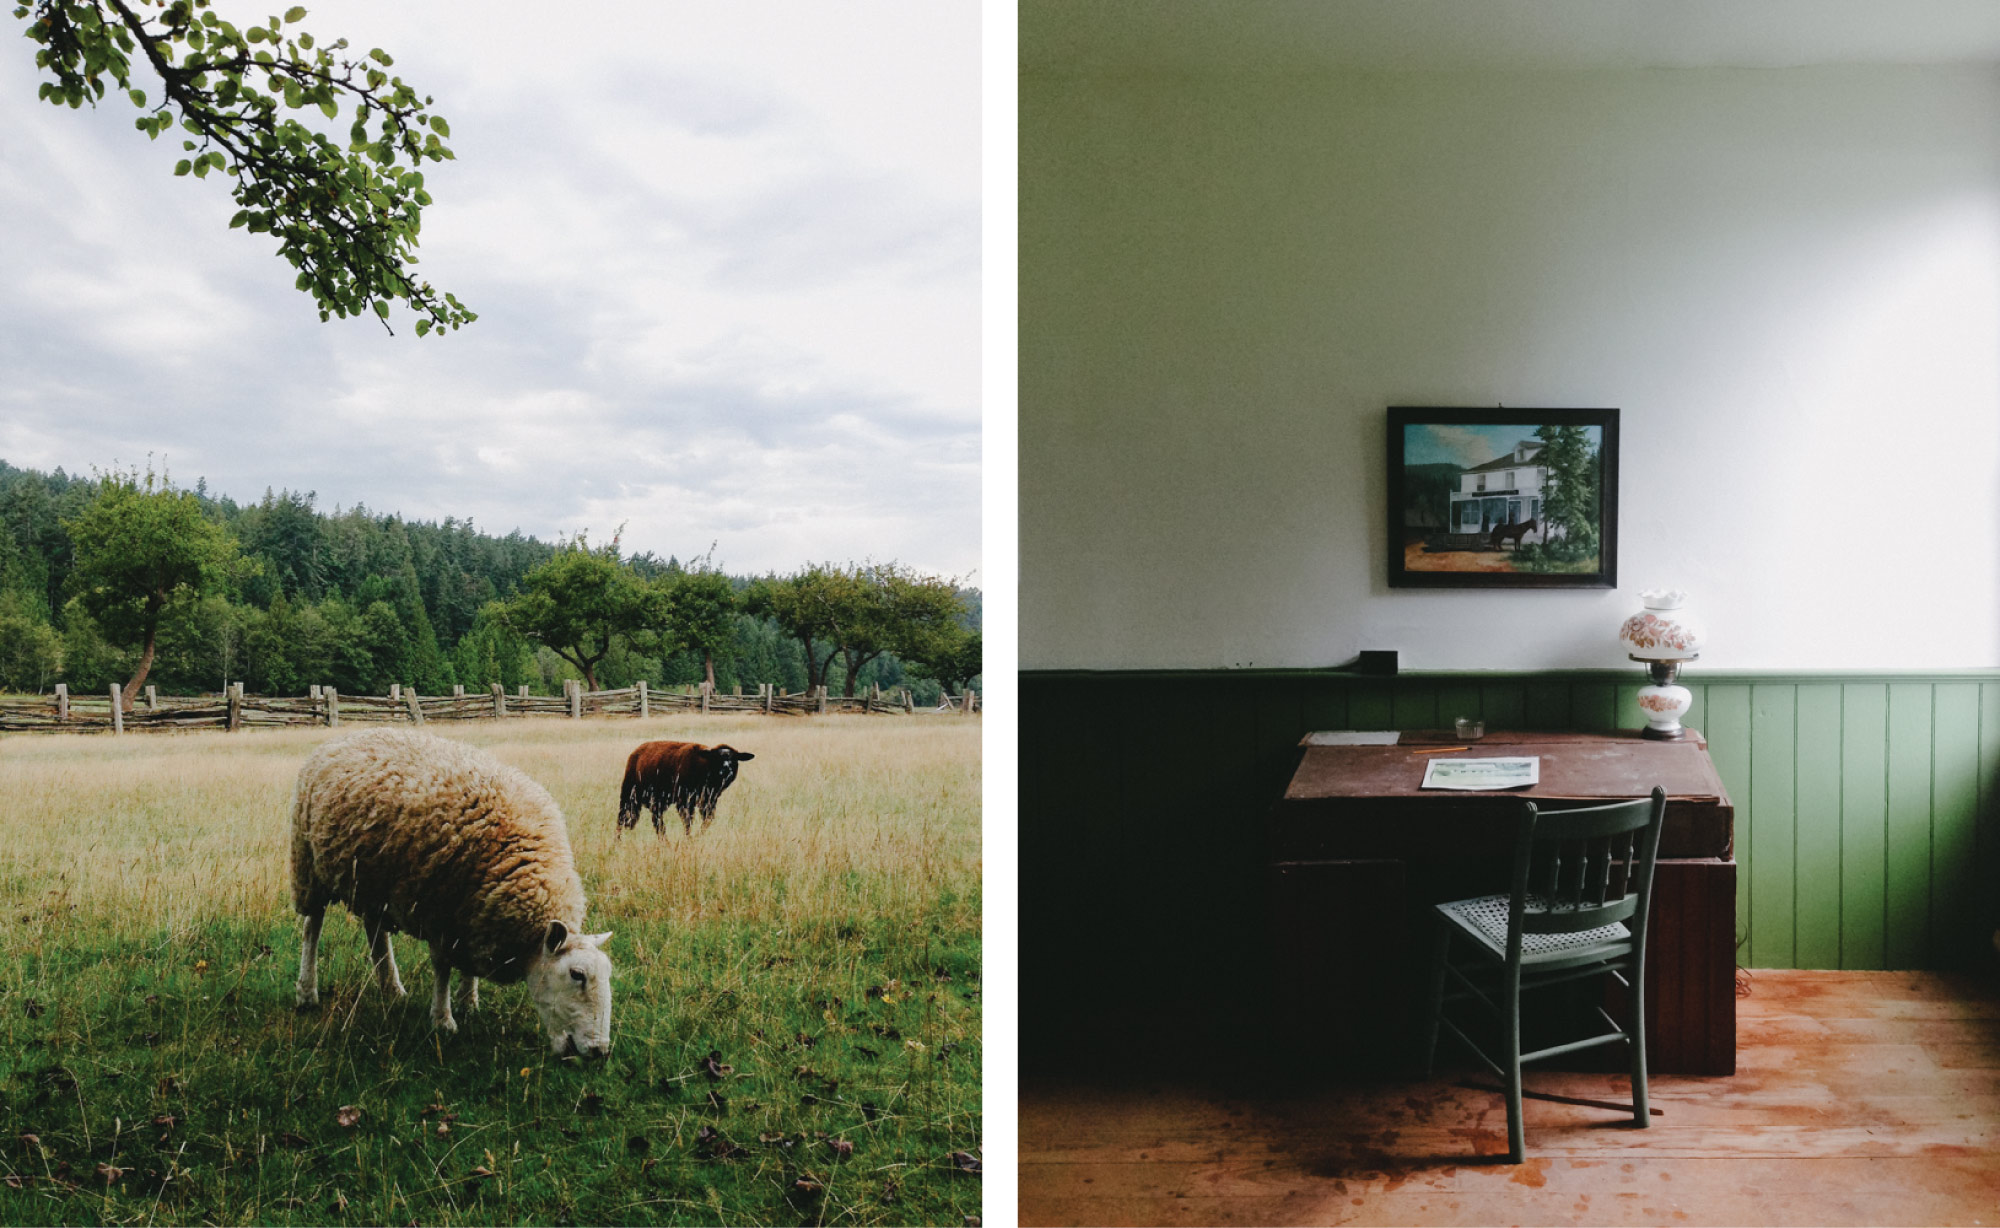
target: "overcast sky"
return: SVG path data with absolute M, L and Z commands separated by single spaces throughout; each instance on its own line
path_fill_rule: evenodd
M 8 19 L 0 65 L 0 460 L 74 472 L 163 458 L 175 481 L 254 502 L 266 487 L 316 491 L 323 510 L 358 503 L 424 520 L 470 516 L 486 531 L 607 536 L 624 523 L 626 548 L 689 557 L 710 547 L 731 572 L 788 571 L 807 561 L 891 560 L 980 583 L 980 17 L 972 2 L 540 4 L 305 0 L 315 38 L 382 47 L 450 124 L 457 162 L 427 166 L 421 273 L 481 314 L 478 322 L 441 340 L 417 338 L 400 309 L 393 339 L 373 319 L 322 322 L 269 237 L 225 229 L 235 208 L 222 177 L 173 179 L 177 133 L 151 143 L 131 126 L 139 112 L 115 94 L 93 112 L 38 104 L 31 46 Z M 245 24 L 268 10 L 216 0 L 216 10 Z

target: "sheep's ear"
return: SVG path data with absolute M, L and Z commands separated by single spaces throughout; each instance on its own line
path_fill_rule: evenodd
M 749 752 L 737 751 L 736 756 L 739 761 L 747 761 L 755 758 L 754 754 Z
M 549 922 L 545 937 L 545 950 L 549 953 L 554 953 L 560 950 L 568 940 L 569 935 L 566 925 L 559 920 Z
M 581 941 L 593 947 L 600 948 L 612 938 L 614 932 L 609 931 L 597 934 L 587 934 L 579 936 Z

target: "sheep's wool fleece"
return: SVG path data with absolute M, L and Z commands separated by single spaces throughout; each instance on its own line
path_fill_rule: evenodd
M 469 745 L 413 730 L 381 730 L 338 738 L 320 746 L 300 769 L 293 804 L 294 904 L 305 915 L 339 900 L 364 919 L 380 916 L 392 929 L 444 946 L 454 967 L 468 974 L 500 982 L 520 980 L 551 919 L 580 933 L 586 904 L 562 814 L 550 794 L 526 774 Z

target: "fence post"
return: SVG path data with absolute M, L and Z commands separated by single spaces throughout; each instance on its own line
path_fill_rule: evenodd
M 821 684 L 819 688 L 817 710 L 818 714 L 823 715 L 827 713 L 828 707 L 828 688 L 826 684 Z
M 642 719 L 648 719 L 650 715 L 650 702 L 647 680 L 641 679 L 636 682 L 639 714 Z
M 914 714 L 915 710 L 914 703 L 913 690 L 909 688 L 903 688 L 904 706 L 906 714 Z
M 331 686 L 322 686 L 321 691 L 326 706 L 326 723 L 329 728 L 337 728 L 339 723 L 338 698 L 337 689 Z
M 464 688 L 463 684 L 454 684 L 454 698 L 464 698 Z
M 58 722 L 67 722 L 69 718 L 69 696 L 67 684 L 59 682 L 55 686 L 56 718 Z
M 503 718 L 507 715 L 506 708 L 504 687 L 499 681 L 491 684 L 492 701 L 495 718 Z
M 580 680 L 571 679 L 566 681 L 566 688 L 570 702 L 570 715 L 572 719 L 580 719 L 582 714 L 582 684 Z
M 401 683 L 392 683 L 389 692 L 389 698 L 394 702 L 401 702 Z
M 416 688 L 412 686 L 408 691 L 401 693 L 413 724 L 419 726 L 425 723 L 419 695 Z
M 518 684 L 517 697 L 523 699 L 528 698 L 528 688 L 527 684 Z
M 158 706 L 156 687 L 154 684 L 148 684 L 145 689 L 147 707 L 149 711 L 157 710 Z
M 119 684 L 113 683 L 109 689 L 111 704 L 111 730 L 114 736 L 123 735 L 123 700 L 122 689 Z
M 225 718 L 225 732 L 237 732 L 242 726 L 243 682 L 228 683 L 225 690 L 226 713 Z
M 765 714 L 771 714 L 774 710 L 774 703 L 776 692 L 775 684 L 767 682 L 760 684 L 763 703 L 763 710 Z
M 704 716 L 710 713 L 711 688 L 705 680 L 700 685 L 700 711 Z

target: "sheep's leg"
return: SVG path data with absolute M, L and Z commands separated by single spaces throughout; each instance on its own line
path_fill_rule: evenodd
M 656 836 L 663 839 L 665 835 L 665 830 L 663 818 L 667 804 L 663 798 L 656 796 L 653 801 L 651 808 L 651 820 L 656 832 Z
M 465 991 L 463 1007 L 468 1014 L 479 1010 L 479 978 L 466 974 L 463 978 Z
M 695 806 L 692 799 L 685 799 L 678 807 L 679 814 L 683 822 L 684 830 L 684 836 L 691 838 Z
M 429 945 L 434 974 L 434 991 L 431 1013 L 435 1028 L 448 1033 L 456 1033 L 457 1025 L 452 1015 L 449 992 L 452 969 L 442 945 L 434 942 Z
M 317 949 L 324 917 L 324 908 L 319 911 L 305 915 L 299 974 L 297 986 L 297 1005 L 302 1009 L 316 1005 L 318 1000 L 317 987 Z
M 387 992 L 396 997 L 405 997 L 407 992 L 400 979 L 388 926 L 379 922 L 366 925 L 372 962 L 379 985 Z
M 705 834 L 714 820 L 716 807 L 714 798 L 706 801 L 702 807 L 702 829 Z

